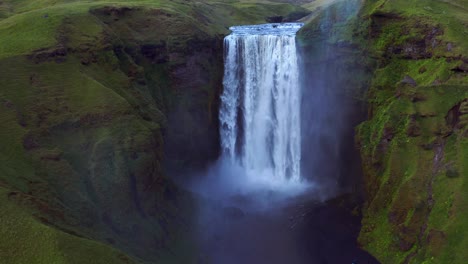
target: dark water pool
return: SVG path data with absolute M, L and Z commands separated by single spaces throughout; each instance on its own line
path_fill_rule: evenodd
M 345 198 L 323 203 L 306 196 L 281 202 L 275 201 L 266 209 L 256 210 L 247 205 L 253 201 L 246 197 L 240 197 L 236 203 L 220 203 L 206 207 L 201 212 L 199 234 L 200 252 L 199 263 L 232 264 L 322 264 L 328 263 L 333 264 L 370 264 L 379 262 L 360 248 L 356 242 L 360 227 L 360 217 L 352 212 L 354 205 L 352 200 Z

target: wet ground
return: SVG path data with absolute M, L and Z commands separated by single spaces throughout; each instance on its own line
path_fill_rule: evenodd
M 285 201 L 274 200 L 267 208 L 256 208 L 252 204 L 254 197 L 238 197 L 235 202 L 221 203 L 207 207 L 201 210 L 199 235 L 201 248 L 199 263 L 228 264 L 339 264 L 367 264 L 380 263 L 371 256 L 359 248 L 356 242 L 360 227 L 360 218 L 356 212 L 352 213 L 355 203 L 349 197 L 345 197 L 324 203 L 315 201 L 310 195 L 304 195 L 300 198 L 291 198 Z

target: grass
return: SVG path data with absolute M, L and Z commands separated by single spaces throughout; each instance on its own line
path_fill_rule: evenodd
M 468 80 L 466 74 L 451 71 L 462 62 L 453 58 L 468 55 L 468 16 L 465 7 L 468 1 L 366 1 L 361 12 L 362 18 L 369 21 L 370 44 L 369 49 L 379 63 L 372 80 L 368 96 L 371 109 L 370 119 L 359 126 L 357 132 L 369 184 L 367 188 L 372 197 L 366 210 L 360 240 L 368 251 L 384 263 L 403 263 L 407 257 L 411 263 L 464 263 L 468 256 L 462 252 L 467 243 L 464 237 L 468 232 L 465 213 L 462 207 L 466 205 L 465 172 L 468 166 L 468 160 L 462 146 L 466 146 L 466 127 L 453 130 L 447 124 L 445 118 L 451 108 L 468 96 Z M 424 48 L 428 57 L 411 54 L 410 58 L 393 51 L 415 46 L 422 41 L 426 41 Z M 392 131 L 393 136 L 385 151 L 381 150 L 385 129 Z M 401 82 L 408 74 L 417 84 L 414 88 Z M 431 32 L 438 28 L 443 30 L 428 43 Z M 417 127 L 419 134 L 409 135 L 410 127 Z M 433 204 L 429 204 L 428 197 L 432 192 Z M 452 50 L 447 50 L 448 42 L 453 46 Z M 436 157 L 443 155 L 443 160 L 439 162 Z M 443 146 L 443 152 L 439 153 L 438 146 Z M 409 248 L 401 242 L 408 242 Z
M 65 227 L 85 236 L 103 239 L 104 228 L 97 230 L 87 227 L 71 225 L 62 219 L 56 217 L 49 212 L 60 212 L 71 218 L 76 217 L 82 221 L 87 221 L 87 215 L 80 215 L 80 211 L 98 204 L 113 204 L 107 197 L 111 192 L 119 192 L 119 207 L 126 208 L 132 201 L 125 187 L 125 172 L 135 170 L 131 164 L 138 162 L 156 164 L 159 157 L 152 155 L 158 151 L 144 153 L 143 149 L 152 143 L 153 136 L 159 129 L 157 124 L 143 120 L 131 105 L 141 104 L 144 112 L 144 106 L 135 97 L 126 76 L 111 64 L 104 64 L 84 67 L 76 57 L 68 56 L 67 60 L 59 64 L 53 61 L 36 64 L 25 58 L 9 58 L 1 61 L 0 81 L 2 85 L 0 89 L 3 98 L 1 107 L 11 106 L 1 113 L 2 124 L 0 130 L 2 134 L 0 155 L 1 181 L 11 189 L 25 193 L 47 204 L 47 211 L 31 202 L 24 205 L 25 212 L 33 212 L 58 226 Z M 74 263 L 67 260 L 52 260 L 55 255 L 40 263 Z M 35 143 L 28 147 L 23 147 L 23 143 L 28 136 Z M 139 153 L 140 159 L 135 161 L 127 158 L 132 153 Z M 77 254 L 88 254 L 79 250 L 79 246 L 71 241 L 69 247 L 77 247 Z M 117 173 L 116 168 L 125 166 L 129 169 Z M 97 175 L 91 180 L 87 176 L 90 172 Z M 12 263 L 29 263 L 22 260 L 12 260 Z M 116 160 L 108 159 L 109 155 L 118 155 Z M 111 259 L 95 263 L 114 263 Z M 100 221 L 99 218 L 94 220 L 96 229 Z M 19 232 L 23 232 L 20 225 L 15 227 Z M 112 146 L 117 147 L 106 148 L 106 142 Z M 90 255 L 100 253 L 90 251 Z
M 456 43 L 455 47 L 451 53 L 456 55 L 461 54 L 467 54 L 468 50 L 468 10 L 467 12 L 468 1 L 464 0 L 453 1 L 431 0 L 408 1 L 400 0 L 391 1 L 381 0 L 379 1 L 367 1 L 363 11 L 363 15 L 369 15 L 376 12 L 389 13 L 394 13 L 407 18 L 410 22 L 412 17 L 417 17 L 419 21 L 424 20 L 438 26 L 441 26 L 444 30 L 443 39 L 448 42 Z M 379 41 L 385 40 L 384 34 L 379 37 Z M 446 50 L 438 50 L 442 54 L 447 54 Z M 400 38 L 407 37 L 406 34 L 395 37 Z M 386 26 L 394 27 L 398 24 L 391 24 Z
M 0 222 L 0 234 L 2 234 L 2 239 L 0 239 L 0 258 L 3 263 L 20 263 L 55 264 L 90 263 L 101 264 L 114 263 L 137 263 L 118 251 L 110 247 L 100 243 L 68 234 L 43 224 L 34 219 L 28 211 L 9 200 L 8 195 L 9 191 L 3 187 L 0 187 Z
M 17 123 L 17 114 L 15 110 L 7 107 L 9 104 L 3 97 L 0 101 L 0 106 L 2 113 L 0 117 L 0 143 L 2 147 L 2 151 L 0 153 L 0 181 L 10 185 L 15 186 L 20 190 L 25 192 L 29 191 L 25 180 L 33 177 L 34 170 L 25 154 L 22 143 L 23 143 L 23 137 L 28 132 Z
M 0 21 L 0 49 L 1 59 L 10 56 L 27 54 L 34 50 L 44 47 L 48 47 L 53 45 L 56 43 L 55 39 L 56 29 L 60 24 L 63 17 L 54 15 L 48 19 L 42 17 L 43 13 L 39 12 L 35 12 L 35 14 L 24 14 L 8 18 L 4 20 Z
M 468 52 L 468 1 L 464 0 L 452 1 L 431 1 L 427 0 L 423 1 L 414 1 L 410 2 L 401 0 L 396 1 L 388 1 L 382 10 L 389 10 L 391 11 L 396 10 L 406 16 L 414 16 L 429 17 L 433 21 L 441 24 L 446 30 L 444 37 L 457 43 L 457 47 L 454 53 L 465 54 Z
M 375 116 L 369 121 L 361 125 L 358 131 L 363 145 L 362 151 L 365 163 L 379 161 L 384 169 L 384 173 L 378 174 L 374 171 L 372 177 L 378 177 L 380 187 L 369 205 L 363 229 L 373 225 L 376 229 L 365 234 L 364 238 L 372 237 L 372 242 L 367 243 L 367 249 L 385 263 L 401 263 L 409 252 L 400 252 L 397 248 L 398 239 L 393 243 L 387 242 L 387 238 L 404 234 L 413 240 L 420 235 L 407 230 L 419 230 L 422 219 L 428 218 L 429 226 L 427 230 L 440 230 L 446 233 L 447 238 L 458 240 L 458 243 L 466 243 L 458 236 L 453 236 L 453 228 L 466 228 L 462 217 L 451 208 L 454 201 L 464 201 L 461 195 L 464 191 L 459 187 L 464 181 L 463 177 L 453 179 L 447 178 L 445 167 L 441 169 L 433 183 L 435 205 L 428 215 L 422 211 L 418 214 L 413 213 L 412 221 L 404 217 L 405 221 L 398 225 L 392 224 L 388 218 L 384 218 L 384 214 L 389 217 L 388 213 L 382 213 L 383 208 L 393 208 L 398 214 L 408 215 L 421 204 L 425 204 L 427 192 L 425 187 L 431 180 L 433 167 L 434 151 L 421 148 L 425 144 L 432 144 L 437 138 L 436 134 L 446 130 L 445 123 L 445 116 L 449 109 L 463 98 L 468 98 L 468 90 L 466 86 L 454 86 L 446 85 L 438 87 L 428 86 L 420 86 L 412 93 L 425 94 L 424 101 L 398 106 L 398 102 L 407 101 L 402 98 L 379 102 L 380 106 L 375 109 Z M 468 164 L 465 154 L 461 152 L 458 144 L 464 144 L 463 130 L 449 137 L 444 149 L 445 157 L 444 164 L 456 164 L 457 170 L 465 171 Z M 406 133 L 409 124 L 405 122 L 392 121 L 391 114 L 403 119 L 415 113 L 428 117 L 416 119 L 422 133 L 419 137 L 411 138 Z M 421 250 L 417 256 L 426 260 L 433 257 L 432 249 L 440 251 L 440 246 L 445 257 L 434 258 L 439 261 L 429 263 L 452 263 L 447 257 L 452 255 L 444 253 L 448 248 L 444 245 L 418 245 L 427 251 Z M 396 133 L 386 151 L 382 153 L 379 148 L 384 127 L 389 127 Z M 407 226 L 403 234 L 398 228 L 399 225 Z M 448 217 L 450 211 L 458 216 Z M 387 230 L 386 236 L 381 234 L 382 230 Z M 382 227 L 390 224 L 391 230 Z M 453 263 L 463 263 L 460 258 Z M 387 246 L 382 248 L 383 240 Z M 367 187 L 375 189 L 374 185 Z M 426 255 L 425 259 L 421 254 Z
M 176 19 L 171 19 L 172 28 L 177 29 L 165 33 L 173 36 L 183 33 L 178 31 L 188 27 L 189 31 L 184 34 L 194 31 L 189 27 L 195 27 L 202 31 L 214 34 L 226 33 L 226 27 L 236 24 L 247 24 L 264 22 L 267 16 L 280 15 L 284 16 L 295 11 L 303 11 L 304 9 L 289 4 L 268 2 L 262 4 L 249 2 L 234 2 L 228 3 L 221 1 L 202 1 L 194 3 L 182 1 L 154 1 L 149 0 L 117 1 L 67 1 L 50 0 L 46 1 L 6 1 L 12 8 L 12 15 L 0 21 L 0 59 L 13 56 L 28 54 L 35 50 L 52 47 L 59 44 L 59 30 L 66 17 L 75 21 L 75 25 L 79 30 L 75 36 L 83 37 L 87 35 L 96 36 L 102 31 L 102 22 L 96 20 L 88 11 L 105 6 L 122 6 L 147 9 L 161 9 L 180 17 Z M 198 19 L 197 13 L 209 20 L 209 24 L 202 23 Z M 176 25 L 182 21 L 182 26 Z
M 467 187 L 467 180 L 465 176 L 467 172 L 468 158 L 467 153 L 468 141 L 465 137 L 453 135 L 447 140 L 445 161 L 453 168 L 459 171 L 459 177 L 453 178 L 447 177 L 445 169 L 440 172 L 437 179 L 437 184 L 436 197 L 440 202 L 434 207 L 435 212 L 431 214 L 430 227 L 436 230 L 442 230 L 445 234 L 444 239 L 433 246 L 436 250 L 428 253 L 433 259 L 433 263 L 461 263 L 468 258 L 468 255 L 464 249 L 468 244 L 468 240 L 464 234 L 468 233 L 468 228 L 464 220 L 467 216 L 465 209 L 468 204 Z

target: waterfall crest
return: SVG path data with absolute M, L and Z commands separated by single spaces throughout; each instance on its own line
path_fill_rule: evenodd
M 223 158 L 243 168 L 248 178 L 252 180 L 261 177 L 267 177 L 269 181 L 284 182 L 299 182 L 301 178 L 301 129 L 300 114 L 301 94 L 299 82 L 299 70 L 295 39 L 295 34 L 303 24 L 299 23 L 287 23 L 283 24 L 271 24 L 231 27 L 232 33 L 224 39 L 225 57 L 224 90 L 221 96 L 221 105 L 219 114 L 221 143 Z

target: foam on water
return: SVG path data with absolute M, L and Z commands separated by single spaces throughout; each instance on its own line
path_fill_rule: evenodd
M 304 24 L 302 23 L 272 23 L 268 24 L 248 25 L 237 26 L 233 26 L 229 28 L 232 32 L 231 36 L 232 35 L 290 35 L 294 36 Z

